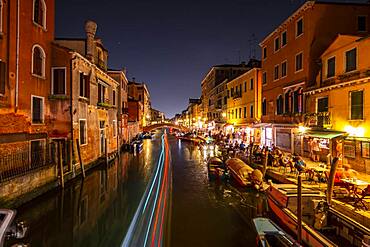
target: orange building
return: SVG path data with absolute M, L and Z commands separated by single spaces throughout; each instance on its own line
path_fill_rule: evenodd
M 316 139 L 320 144 L 320 159 L 325 159 L 325 154 L 330 153 L 331 156 L 336 156 L 340 158 L 344 164 L 350 164 L 355 170 L 370 173 L 370 98 L 366 96 L 370 89 L 370 38 L 348 35 L 339 35 L 336 39 L 320 57 L 322 67 L 317 76 L 315 87 L 311 88 L 304 93 L 307 101 L 305 119 L 305 127 L 309 128 L 302 134 L 304 143 L 308 143 L 308 139 L 312 134 L 318 134 L 323 133 L 327 135 Z M 308 156 L 310 150 L 304 149 L 303 153 Z M 328 138 L 328 134 L 331 134 L 330 138 Z
M 316 1 L 307 1 L 263 40 L 260 44 L 262 51 L 262 120 L 266 125 L 262 127 L 267 144 L 274 143 L 282 149 L 294 152 L 295 148 L 300 146 L 299 140 L 293 137 L 298 125 L 302 122 L 302 117 L 305 107 L 303 92 L 308 88 L 315 85 L 315 78 L 320 69 L 319 57 L 335 38 L 338 33 L 362 35 L 367 35 L 370 22 L 368 16 L 370 9 L 370 4 L 332 3 Z

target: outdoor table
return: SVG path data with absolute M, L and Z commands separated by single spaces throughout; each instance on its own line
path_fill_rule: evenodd
M 358 179 L 351 179 L 345 178 L 347 179 L 341 179 L 342 183 L 343 181 L 346 186 L 347 191 L 348 189 L 349 195 L 348 194 L 349 198 L 351 196 L 356 197 L 357 191 L 357 187 L 365 187 L 369 185 L 370 185 L 370 182 L 365 181 Z

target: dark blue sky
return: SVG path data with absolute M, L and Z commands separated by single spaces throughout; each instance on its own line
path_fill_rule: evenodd
M 212 65 L 227 63 L 239 63 L 239 53 L 242 61 L 248 61 L 250 54 L 250 41 L 254 33 L 256 41 L 254 43 L 258 58 L 260 53 L 258 43 L 270 32 L 304 2 L 304 0 L 188 0 L 158 1 L 122 0 L 56 0 L 56 37 L 84 37 L 84 21 L 88 19 L 96 20 L 98 27 L 97 35 L 102 39 L 105 46 L 109 51 L 109 67 L 115 69 L 126 67 L 128 71 L 128 78 L 136 77 L 136 81 L 146 82 L 150 90 L 153 107 L 165 112 L 168 118 L 186 108 L 189 97 L 200 97 L 200 81 Z

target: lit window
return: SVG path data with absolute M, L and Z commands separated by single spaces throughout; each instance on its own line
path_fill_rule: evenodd
M 45 53 L 43 49 L 38 45 L 35 45 L 32 50 L 32 73 L 33 75 L 44 76 L 45 74 Z
M 303 34 L 303 20 L 302 18 L 300 19 L 296 22 L 296 37 L 297 37 Z
M 52 68 L 52 94 L 57 95 L 62 95 L 66 94 L 66 69 L 64 68 Z
M 43 97 L 33 96 L 30 98 L 32 99 L 32 103 L 31 107 L 32 111 L 32 123 L 35 124 L 39 124 L 43 123 L 43 101 L 44 101 Z
M 45 28 L 46 28 L 46 5 L 44 1 L 45 0 L 34 0 L 33 13 L 33 19 L 34 23 L 35 23 Z

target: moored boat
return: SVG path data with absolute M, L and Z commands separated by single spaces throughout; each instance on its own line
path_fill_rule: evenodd
M 209 179 L 225 179 L 228 177 L 228 173 L 225 165 L 221 159 L 216 157 L 212 157 L 208 159 L 207 163 L 208 173 Z
M 0 209 L 0 247 L 3 247 L 5 243 L 5 239 L 13 238 L 17 239 L 21 239 L 24 238 L 28 228 L 21 222 L 16 224 L 13 222 L 16 214 L 16 210 L 4 209 Z M 20 246 L 18 247 L 28 246 L 19 243 L 15 244 L 11 246 Z
M 285 247 L 300 247 L 301 245 L 297 242 L 289 235 L 285 232 L 276 224 L 274 222 L 267 218 L 260 217 L 258 218 L 254 218 L 253 221 L 255 228 L 257 232 L 257 237 L 256 241 L 258 247 L 280 246 Z
M 293 184 L 280 184 L 276 185 L 271 185 L 267 191 L 269 208 L 277 217 L 281 223 L 295 234 L 297 234 L 298 223 L 297 212 L 297 186 Z M 302 188 L 302 240 L 307 246 L 324 247 L 338 246 L 312 227 L 317 219 L 316 214 L 317 205 L 325 200 L 325 196 L 322 192 L 306 188 Z
M 237 158 L 231 158 L 226 161 L 226 166 L 229 170 L 232 177 L 237 181 L 239 185 L 244 186 L 250 185 L 251 183 L 249 174 L 255 170 L 246 164 L 241 160 Z

